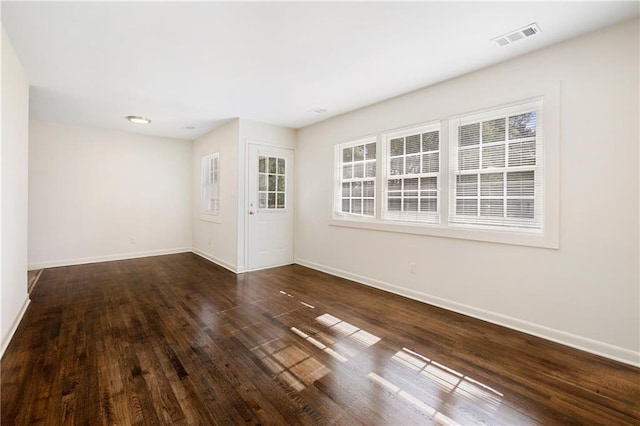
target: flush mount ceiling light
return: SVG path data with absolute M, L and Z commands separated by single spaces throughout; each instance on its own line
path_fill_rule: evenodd
M 491 40 L 499 46 L 502 47 L 520 40 L 538 34 L 542 31 L 536 23 L 531 24 L 526 26 L 495 38 Z
M 125 118 L 131 122 L 138 124 L 148 124 L 152 121 L 149 119 L 144 117 L 138 116 L 128 116 Z

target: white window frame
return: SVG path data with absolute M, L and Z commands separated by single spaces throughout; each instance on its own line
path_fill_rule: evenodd
M 334 153 L 335 175 L 335 179 L 334 204 L 333 209 L 335 216 L 344 218 L 349 217 L 353 218 L 372 219 L 376 218 L 379 211 L 378 193 L 379 181 L 378 175 L 379 165 L 379 145 L 377 137 L 373 136 L 359 139 L 336 145 Z M 376 157 L 373 163 L 375 168 L 373 177 L 366 177 L 366 165 L 369 160 L 363 159 L 362 161 L 364 173 L 362 178 L 351 177 L 346 179 L 343 175 L 343 150 L 349 148 L 362 145 L 366 146 L 372 143 L 376 145 Z M 360 213 L 344 212 L 342 207 L 343 197 L 343 184 L 350 184 L 360 182 L 373 182 L 373 216 L 364 215 L 364 213 Z M 364 184 L 361 190 L 364 195 Z M 361 199 L 372 197 L 365 197 L 362 194 Z M 364 205 L 361 210 L 364 212 Z M 354 199 L 350 195 L 349 199 Z
M 382 209 L 385 197 L 383 193 L 386 158 L 384 151 L 384 137 L 404 130 L 381 132 L 366 139 L 378 139 L 378 145 L 376 187 L 376 216 L 372 218 L 337 214 L 338 205 L 335 201 L 329 223 L 333 226 L 422 235 L 535 247 L 558 249 L 560 244 L 559 222 L 560 198 L 559 172 L 560 166 L 560 82 L 549 82 L 529 87 L 522 87 L 513 94 L 505 93 L 501 96 L 492 97 L 492 103 L 471 97 L 469 104 L 475 107 L 465 111 L 454 111 L 440 120 L 440 171 L 438 208 L 441 220 L 439 224 L 382 220 Z M 541 99 L 543 103 L 542 120 L 537 120 L 543 140 L 542 162 L 543 168 L 540 178 L 542 182 L 544 194 L 542 201 L 540 215 L 542 227 L 538 230 L 485 226 L 472 226 L 449 223 L 449 212 L 452 186 L 450 182 L 451 174 L 449 169 L 451 121 L 460 117 L 520 106 Z M 337 196 L 339 179 L 336 173 L 334 192 Z M 410 126 L 403 129 L 416 127 Z
M 381 183 L 382 203 L 380 219 L 385 221 L 404 222 L 423 224 L 440 224 L 440 206 L 441 202 L 440 193 L 442 162 L 441 152 L 442 142 L 440 121 L 426 124 L 385 133 L 381 135 L 383 148 L 383 154 L 381 172 Z M 388 207 L 389 193 L 388 184 L 389 180 L 398 179 L 414 179 L 436 177 L 437 181 L 436 188 L 436 212 L 422 212 L 390 211 Z M 391 155 L 391 141 L 398 138 L 404 138 L 416 135 L 420 135 L 422 147 L 422 134 L 438 131 L 438 143 L 439 149 L 435 151 L 424 152 L 421 150 L 416 154 Z M 422 172 L 409 174 L 406 173 L 406 159 L 408 155 L 412 156 L 420 155 L 420 166 L 422 170 L 422 155 L 430 155 L 438 153 L 438 172 Z M 396 176 L 391 174 L 390 162 L 394 159 L 403 159 L 405 174 Z M 406 191 L 403 186 L 400 198 L 403 205 Z M 420 199 L 420 193 L 427 191 L 419 187 L 417 191 L 417 198 Z M 430 189 L 429 192 L 435 191 Z
M 258 165 L 264 157 L 265 170 L 261 171 L 258 167 L 258 192 L 257 209 L 261 212 L 269 213 L 272 212 L 283 212 L 288 210 L 289 206 L 289 201 L 287 195 L 288 176 L 289 165 L 286 157 L 268 152 L 258 152 Z M 271 172 L 269 168 L 271 159 L 275 159 L 275 171 Z M 274 189 L 270 189 L 269 185 L 270 181 L 269 176 L 274 176 Z M 283 161 L 284 173 L 280 173 L 279 162 Z M 281 190 L 278 186 L 278 182 L 283 182 L 284 188 Z M 273 195 L 273 203 L 270 207 L 269 202 L 270 195 Z M 282 205 L 277 203 L 282 196 Z M 264 177 L 264 185 L 261 184 L 262 177 Z
M 542 233 L 544 202 L 544 145 L 543 141 L 544 129 L 543 99 L 539 98 L 531 101 L 503 108 L 493 108 L 487 111 L 452 118 L 448 121 L 450 126 L 449 151 L 449 213 L 448 222 L 450 226 L 481 228 L 520 232 Z M 482 123 L 490 120 L 505 118 L 505 140 L 501 143 L 481 143 L 477 145 L 479 156 L 478 169 L 460 170 L 458 166 L 458 152 L 465 150 L 476 149 L 476 145 L 469 147 L 458 147 L 459 127 L 465 125 L 480 124 L 480 139 L 482 132 Z M 527 140 L 509 140 L 509 117 L 532 111 L 536 111 L 536 134 L 535 139 L 535 165 L 513 166 L 509 165 L 509 154 L 512 146 Z M 524 196 L 510 198 L 507 190 L 509 173 L 534 171 L 534 195 L 528 198 L 533 201 L 534 217 L 530 219 L 508 217 L 508 200 L 513 199 L 524 199 Z M 458 215 L 456 206 L 458 199 L 468 199 L 477 201 L 477 212 L 482 211 L 482 200 L 498 199 L 502 200 L 503 217 L 476 216 Z M 503 173 L 503 196 L 482 196 L 481 175 Z M 483 167 L 484 153 L 487 145 L 492 146 L 504 145 L 504 167 Z M 476 194 L 468 196 L 459 195 L 457 189 L 457 175 L 477 176 Z
M 201 191 L 200 218 L 203 220 L 216 221 L 216 217 L 220 215 L 220 158 L 219 153 L 213 153 L 202 157 L 201 162 Z

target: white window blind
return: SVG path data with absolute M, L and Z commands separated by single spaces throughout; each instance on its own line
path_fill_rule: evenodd
M 396 232 L 401 232 L 543 247 L 557 247 L 557 167 L 557 120 L 558 103 L 554 90 L 545 94 L 546 117 L 543 121 L 543 97 L 533 98 L 504 106 L 489 108 L 480 112 L 440 118 L 437 122 L 429 122 L 386 132 L 335 146 L 335 181 L 333 225 Z M 543 125 L 545 119 L 547 125 L 545 141 Z
M 385 193 L 382 219 L 389 220 L 428 223 L 439 223 L 440 147 L 440 138 L 439 123 L 427 126 L 405 130 L 384 135 L 385 147 Z
M 449 224 L 457 225 L 485 226 L 527 230 L 542 230 L 543 202 L 543 160 L 542 99 L 520 105 L 457 118 L 450 121 L 449 175 L 450 187 Z
M 336 146 L 338 185 L 337 189 L 336 212 L 341 215 L 367 216 L 371 217 L 375 216 L 376 185 L 376 139 L 365 139 Z
M 219 196 L 219 153 L 213 153 L 202 158 L 201 177 L 201 188 L 202 192 L 201 207 L 202 212 L 206 214 L 218 215 L 220 207 Z

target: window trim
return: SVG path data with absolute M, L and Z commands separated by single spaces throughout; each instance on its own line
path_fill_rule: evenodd
M 433 121 L 382 133 L 380 136 L 382 157 L 381 159 L 380 172 L 376 177 L 380 182 L 380 205 L 379 214 L 374 217 L 381 221 L 395 223 L 404 223 L 421 226 L 428 225 L 436 225 L 442 222 L 440 207 L 442 203 L 441 193 L 442 162 L 442 123 L 439 121 Z M 436 191 L 437 208 L 435 212 L 431 214 L 427 213 L 423 214 L 424 217 L 432 217 L 433 221 L 405 220 L 401 219 L 402 213 L 397 214 L 389 213 L 387 204 L 388 188 L 388 181 L 393 176 L 389 174 L 389 165 L 391 158 L 391 148 L 390 143 L 392 139 L 409 136 L 418 133 L 420 135 L 438 130 L 438 144 L 439 148 L 438 172 L 429 173 L 430 175 L 435 174 L 438 180 Z M 415 176 L 419 179 L 425 173 L 420 173 Z M 400 179 L 406 179 L 408 175 L 404 174 Z M 422 156 L 424 152 L 420 151 L 419 155 Z M 402 157 L 406 157 L 406 152 Z
M 210 154 L 206 155 L 201 158 L 201 169 L 200 192 L 200 212 L 199 216 L 202 221 L 219 222 L 220 210 L 220 156 L 219 152 Z M 205 185 L 211 185 L 216 188 L 217 196 L 217 208 L 214 210 L 205 209 Z M 217 168 L 211 172 L 216 174 L 214 182 L 210 183 L 211 184 L 205 182 L 205 176 L 209 163 L 213 168 L 216 163 L 217 161 Z
M 290 208 L 289 204 L 290 204 L 289 198 L 287 195 L 289 176 L 289 164 L 287 158 L 275 153 L 266 151 L 258 151 L 258 165 L 262 156 L 265 160 L 265 172 L 260 172 L 258 167 L 257 200 L 257 204 L 256 209 L 261 213 L 287 212 Z M 273 158 L 276 160 L 275 173 L 269 172 L 269 160 Z M 275 176 L 275 190 L 269 190 L 269 176 L 271 175 Z M 282 181 L 284 181 L 284 191 L 280 191 L 277 186 L 278 177 L 282 177 Z M 265 175 L 265 184 L 267 189 L 263 190 L 260 189 L 260 176 Z M 268 198 L 271 193 L 274 193 L 274 207 L 269 207 L 268 202 Z M 279 207 L 277 202 L 279 193 L 283 196 L 284 200 L 283 207 Z M 261 193 L 265 193 L 265 206 L 261 208 L 260 201 L 260 197 Z M 279 173 L 279 160 L 283 160 L 285 173 Z
M 467 226 L 474 228 L 503 229 L 507 232 L 524 232 L 543 233 L 542 227 L 535 226 L 539 220 L 544 227 L 544 199 L 545 195 L 544 184 L 544 154 L 545 150 L 544 135 L 544 100 L 540 97 L 533 99 L 525 100 L 516 104 L 491 109 L 480 112 L 455 116 L 449 119 L 449 151 L 448 172 L 450 181 L 448 202 L 450 214 L 446 220 L 452 227 Z M 533 195 L 534 205 L 534 218 L 530 220 L 503 218 L 494 221 L 506 223 L 503 225 L 490 225 L 491 219 L 484 219 L 480 216 L 472 216 L 456 215 L 455 211 L 458 198 L 456 192 L 457 186 L 454 180 L 460 171 L 456 163 L 457 157 L 456 148 L 458 144 L 458 128 L 463 125 L 475 124 L 498 118 L 503 118 L 529 111 L 536 111 L 537 118 L 535 142 L 536 152 L 536 164 L 532 166 L 526 165 L 512 168 L 507 165 L 509 158 L 510 143 L 519 143 L 511 141 L 507 134 L 503 143 L 505 147 L 505 165 L 494 173 L 504 173 L 503 187 L 504 193 L 500 198 L 504 201 L 503 209 L 507 209 L 509 197 L 507 190 L 506 174 L 510 173 L 533 170 L 535 174 L 534 189 L 540 188 L 540 194 Z M 482 164 L 478 164 L 478 168 L 471 170 L 468 174 L 478 176 L 477 184 L 479 193 L 473 198 L 477 199 L 477 205 L 480 210 L 483 197 L 481 193 L 481 181 L 480 177 L 484 174 L 492 173 L 491 169 L 484 169 Z M 514 226 L 519 223 L 532 225 L 529 230 L 527 226 Z M 482 150 L 487 144 L 478 144 L 478 148 Z M 536 195 L 540 195 L 542 199 L 536 201 Z M 510 228 L 508 223 L 515 224 Z
M 378 189 L 380 184 L 379 175 L 378 159 L 381 153 L 379 139 L 376 135 L 361 138 L 334 145 L 334 166 L 335 170 L 334 181 L 334 190 L 333 215 L 337 217 L 346 219 L 361 218 L 367 220 L 375 220 L 380 210 L 379 198 L 379 193 Z M 342 179 L 342 150 L 346 148 L 362 145 L 367 145 L 372 143 L 376 143 L 376 173 L 373 180 L 374 184 L 374 216 L 366 216 L 362 214 L 347 213 L 342 211 L 342 184 L 344 183 Z
M 560 82 L 550 82 L 527 88 L 523 91 L 516 91 L 521 95 L 514 99 L 513 95 L 505 94 L 502 99 L 505 102 L 494 102 L 501 97 L 493 97 L 492 104 L 479 104 L 480 108 L 455 113 L 440 121 L 440 187 L 439 202 L 440 224 L 435 224 L 408 222 L 399 222 L 386 219 L 346 216 L 337 215 L 335 201 L 328 224 L 331 226 L 458 239 L 553 249 L 559 249 L 560 242 L 559 227 L 560 199 Z M 450 121 L 456 118 L 499 110 L 514 106 L 523 105 L 537 99 L 543 99 L 542 131 L 543 135 L 543 173 L 544 191 L 542 219 L 542 232 L 523 229 L 506 229 L 499 227 L 457 224 L 449 224 L 449 193 L 451 189 L 449 163 L 449 145 Z M 354 139 L 353 141 L 376 138 L 378 142 L 377 155 L 378 167 L 384 166 L 386 159 L 382 157 L 383 147 L 382 136 L 421 126 L 406 126 L 396 130 L 381 132 L 367 138 Z M 383 176 L 382 171 L 376 174 L 376 214 L 379 214 L 383 196 L 381 192 Z M 334 185 L 334 196 L 338 194 Z M 434 123 L 434 119 L 424 124 Z

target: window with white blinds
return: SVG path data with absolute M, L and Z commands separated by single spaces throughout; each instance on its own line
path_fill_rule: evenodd
M 513 107 L 465 116 L 450 120 L 449 172 L 449 224 L 456 225 L 485 226 L 516 229 L 541 230 L 543 213 L 543 160 L 542 99 Z
M 201 207 L 202 213 L 212 215 L 218 215 L 220 207 L 219 194 L 219 152 L 202 157 L 201 176 Z
M 423 127 L 410 129 L 383 135 L 386 156 L 384 181 L 386 194 L 384 198 L 383 213 L 382 218 L 388 220 L 431 223 L 439 223 L 440 146 L 439 123 Z
M 546 98 L 548 134 L 543 145 L 543 102 L 542 97 L 470 114 L 443 118 L 438 121 L 381 133 L 370 137 L 335 146 L 336 170 L 334 225 L 499 242 L 546 247 L 557 247 L 557 164 L 552 160 L 558 157 L 557 128 L 557 98 L 552 95 Z
M 376 138 L 371 139 L 365 139 L 340 145 L 336 148 L 336 155 L 339 163 L 338 170 L 339 178 L 337 204 L 337 212 L 342 215 L 350 215 L 370 217 L 375 217 L 376 191 Z

